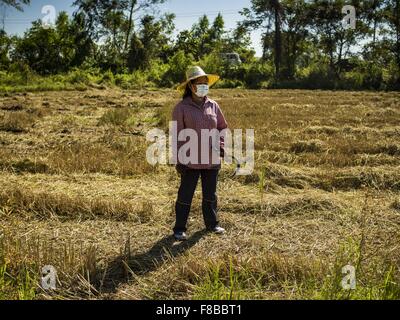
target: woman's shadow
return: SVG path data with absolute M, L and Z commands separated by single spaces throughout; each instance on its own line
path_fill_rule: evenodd
M 195 245 L 207 232 L 206 229 L 195 233 L 187 240 L 183 242 L 176 242 L 173 236 L 166 236 L 154 244 L 147 252 L 131 255 L 130 250 L 130 241 L 128 241 L 125 248 L 125 252 L 106 265 L 106 268 L 102 270 L 98 270 L 95 283 L 93 283 L 98 291 L 101 293 L 115 293 L 119 285 L 127 282 L 136 276 L 142 276 L 159 268 L 170 259 L 177 257 L 181 255 Z

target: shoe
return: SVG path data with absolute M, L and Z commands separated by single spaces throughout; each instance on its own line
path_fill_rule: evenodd
M 222 235 L 226 233 L 226 230 L 223 228 L 219 226 L 214 227 L 216 228 L 210 229 L 208 230 L 213 233 L 218 235 Z
M 187 237 L 185 232 L 176 232 L 178 233 L 174 233 L 174 238 L 178 241 L 183 241 L 187 240 Z

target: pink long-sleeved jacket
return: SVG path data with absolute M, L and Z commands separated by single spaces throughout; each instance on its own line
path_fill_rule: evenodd
M 228 124 L 217 102 L 207 97 L 205 97 L 203 105 L 199 106 L 193 102 L 192 97 L 188 96 L 176 105 L 173 112 L 173 119 L 176 123 L 178 136 L 181 131 L 185 129 L 193 129 L 197 136 L 198 152 L 197 161 L 186 163 L 182 163 L 180 157 L 176 157 L 179 164 L 183 164 L 193 169 L 212 169 L 220 167 L 219 148 L 213 148 L 211 141 L 211 139 L 201 139 L 202 128 L 210 130 L 216 129 L 219 133 L 228 127 Z M 177 141 L 174 144 L 173 151 L 177 154 L 182 146 L 191 139 L 187 137 L 186 141 Z M 202 144 L 204 145 L 208 144 L 208 161 L 202 161 L 202 152 L 204 153 L 205 148 L 202 148 Z M 218 154 L 218 163 L 213 163 L 213 152 Z M 219 140 L 220 147 L 223 147 L 224 140 L 222 135 Z M 190 156 L 190 151 L 186 154 Z

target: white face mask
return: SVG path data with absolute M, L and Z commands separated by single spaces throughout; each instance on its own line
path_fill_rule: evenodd
M 200 98 L 204 98 L 209 92 L 209 85 L 207 84 L 198 84 L 200 85 L 196 85 L 197 89 L 196 96 L 198 96 Z

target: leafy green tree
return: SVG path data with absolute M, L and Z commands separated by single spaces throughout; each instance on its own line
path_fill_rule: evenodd
M 194 24 L 191 31 L 196 48 L 195 57 L 196 59 L 200 59 L 201 57 L 207 53 L 207 48 L 206 48 L 208 40 L 210 24 L 208 17 L 204 15 L 199 19 L 198 23 Z
M 225 32 L 224 28 L 225 24 L 223 17 L 220 12 L 215 19 L 212 25 L 209 29 L 208 31 L 207 40 L 206 45 L 205 43 L 207 53 L 210 53 L 215 50 L 220 51 L 223 44 L 223 43 Z
M 157 4 L 161 4 L 165 2 L 167 0 L 141 0 L 143 1 L 135 0 L 128 0 L 123 3 L 124 12 L 128 11 L 129 12 L 127 16 L 128 18 L 128 23 L 126 31 L 125 42 L 125 50 L 127 50 L 129 42 L 129 39 L 134 29 L 134 23 L 139 18 L 135 18 L 135 15 L 144 10 L 148 9 L 157 5 Z
M 54 28 L 44 28 L 40 20 L 33 22 L 32 27 L 25 33 L 24 37 L 18 39 L 15 46 L 11 54 L 14 61 L 21 61 L 27 64 L 33 70 L 41 74 L 51 74 L 68 71 L 72 66 L 79 66 L 90 53 L 89 47 L 91 43 L 89 39 L 83 36 L 79 27 L 79 22 L 75 20 L 70 21 L 66 12 L 61 12 L 58 16 Z
M 158 20 L 156 20 L 154 16 L 147 15 L 142 18 L 140 31 L 132 36 L 130 49 L 128 55 L 128 66 L 130 70 L 143 69 L 147 69 L 151 66 L 151 61 L 160 58 L 166 62 L 168 58 L 168 53 L 171 52 L 171 36 L 175 27 L 173 22 L 175 15 L 171 14 L 167 14 Z
M 279 1 L 267 0 L 252 0 L 252 5 L 250 9 L 246 8 L 241 12 L 246 19 L 240 24 L 247 28 L 256 29 L 263 29 L 262 41 L 263 45 L 263 60 L 266 61 L 272 59 L 275 66 L 276 80 L 289 79 L 294 79 L 297 61 L 305 51 L 309 37 L 309 17 L 310 8 L 307 0 L 283 0 Z
M 8 53 L 10 52 L 12 45 L 12 39 L 8 36 L 4 30 L 0 30 L 0 70 L 6 70 L 8 67 L 10 63 L 10 59 Z
M 358 18 L 364 19 L 363 20 L 368 29 L 366 32 L 366 36 L 372 37 L 372 45 L 375 45 L 377 41 L 379 31 L 382 26 L 384 15 L 383 7 L 386 0 L 371 0 L 369 1 L 364 1 L 360 3 L 357 9 L 358 13 Z
M 271 33 L 272 24 L 274 26 L 273 37 L 273 43 L 274 61 L 277 79 L 281 78 L 282 47 L 282 31 L 284 12 L 284 8 L 280 0 L 251 0 L 251 8 L 244 8 L 241 13 L 245 18 L 244 25 L 255 29 L 264 28 L 266 35 Z M 268 48 L 269 42 L 267 41 L 268 37 L 264 37 L 264 53 Z
M 75 14 L 81 14 L 85 15 L 86 29 L 91 32 L 92 39 L 99 39 L 103 37 L 112 37 L 112 44 L 116 49 L 118 40 L 118 45 L 120 46 L 119 51 L 128 51 L 129 41 L 135 29 L 134 23 L 140 19 L 140 14 L 146 10 L 153 8 L 157 5 L 165 2 L 165 0 L 75 0 L 73 5 L 77 7 Z M 118 38 L 119 34 L 117 33 L 121 33 L 122 41 Z
M 43 28 L 41 21 L 35 21 L 30 29 L 25 34 L 23 38 L 18 39 L 15 50 L 13 51 L 12 56 L 14 61 L 21 61 L 27 64 L 33 70 L 44 75 L 59 72 L 63 65 L 61 51 L 58 45 L 56 29 L 50 28 Z
M 93 57 L 96 47 L 96 45 L 85 28 L 85 18 L 83 14 L 74 15 L 69 28 L 68 29 L 69 36 L 73 35 L 72 38 L 72 45 L 74 49 L 75 53 L 71 61 L 71 67 L 79 67 L 89 58 Z M 67 35 L 64 36 L 67 37 Z
M 284 19 L 285 29 L 282 36 L 282 49 L 283 55 L 282 60 L 283 64 L 282 73 L 282 78 L 293 80 L 296 72 L 296 66 L 300 57 L 306 53 L 309 48 L 309 7 L 305 0 L 287 0 L 282 3 L 285 12 Z
M 127 62 L 128 67 L 131 71 L 139 69 L 143 67 L 143 62 L 146 61 L 146 49 L 140 39 L 136 34 L 132 35 L 131 40 L 130 49 L 128 53 Z
M 163 85 L 170 87 L 178 83 L 182 82 L 186 71 L 187 67 L 193 64 L 195 60 L 192 54 L 188 54 L 182 50 L 178 50 L 174 55 L 170 57 L 168 62 L 169 68 L 168 72 L 165 73 L 163 81 Z
M 140 56 L 147 57 L 147 55 L 140 53 L 142 45 L 137 41 L 141 41 L 141 36 L 137 34 L 144 18 L 143 13 L 155 8 L 159 4 L 165 2 L 165 0 L 75 0 L 74 5 L 78 8 L 73 15 L 82 15 L 85 26 L 85 30 L 94 41 L 101 41 L 102 44 L 99 49 L 98 56 L 100 66 L 104 69 L 111 69 L 113 72 L 122 71 L 126 65 L 131 68 L 136 68 L 138 63 L 131 57 Z M 142 63 L 142 66 L 149 66 L 148 59 Z M 136 21 L 140 21 L 137 27 L 135 25 Z
M 387 35 L 389 36 L 389 40 L 391 44 L 391 51 L 394 57 L 394 60 L 398 68 L 398 71 L 400 71 L 400 0 L 385 0 L 384 14 L 385 22 L 388 26 L 387 31 Z M 399 78 L 399 83 L 400 81 L 400 75 Z
M 200 17 L 199 21 L 192 26 L 191 30 L 184 30 L 179 33 L 175 46 L 175 50 L 182 50 L 188 54 L 191 54 L 198 60 L 214 51 L 221 51 L 225 43 L 225 35 L 226 33 L 224 27 L 225 23 L 221 14 L 219 13 L 211 25 L 207 15 Z
M 111 0 L 76 0 L 72 5 L 78 8 L 74 13 L 74 15 L 81 15 L 84 17 L 85 25 L 86 30 L 90 33 L 90 35 L 93 40 L 97 40 L 105 36 L 115 33 L 117 26 L 120 22 L 120 16 L 122 13 L 121 1 Z
M 174 48 L 175 51 L 182 51 L 186 53 L 186 54 L 197 55 L 197 40 L 195 39 L 191 30 L 183 30 L 178 34 L 176 42 Z
M 356 29 L 346 28 L 343 25 L 342 21 L 343 19 L 342 8 L 347 4 L 357 7 L 358 1 L 352 1 L 336 0 L 332 1 L 328 0 L 313 0 L 311 6 L 310 15 L 310 21 L 312 21 L 312 28 L 315 33 L 317 45 L 322 51 L 322 52 L 328 56 L 330 69 L 333 75 L 338 79 L 340 78 L 346 60 L 351 56 L 351 48 L 356 45 L 358 40 L 364 38 L 366 30 L 361 19 L 357 19 Z
M 223 41 L 223 47 L 221 51 L 226 53 L 233 52 L 238 53 L 243 63 L 249 62 L 253 61 L 256 53 L 251 47 L 251 42 L 250 31 L 247 27 L 240 23 L 238 23 L 237 27 L 229 32 L 227 32 Z

